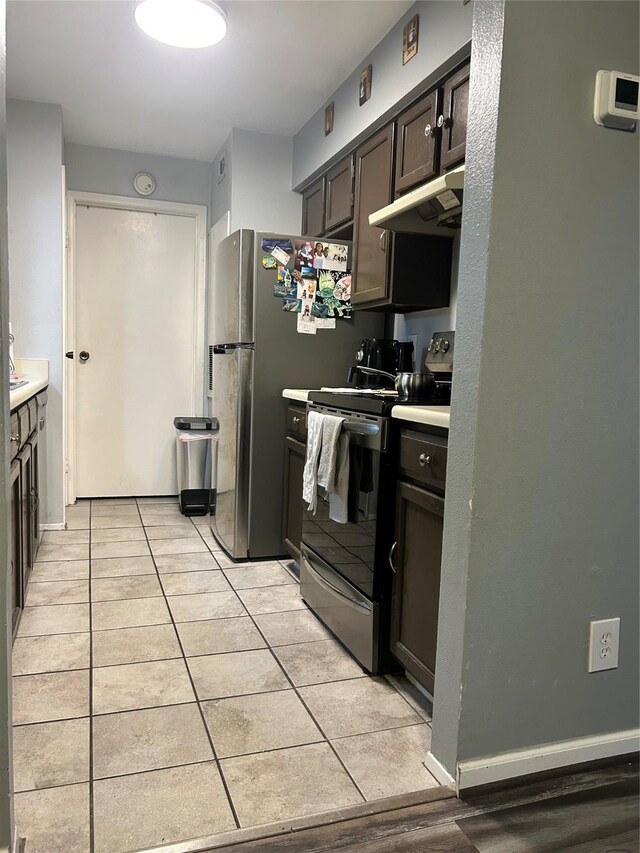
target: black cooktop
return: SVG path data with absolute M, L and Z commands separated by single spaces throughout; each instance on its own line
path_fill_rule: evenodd
M 393 407 L 397 405 L 418 405 L 433 406 L 450 404 L 450 394 L 445 390 L 439 390 L 436 396 L 427 399 L 423 398 L 417 399 L 401 399 L 396 395 L 389 394 L 359 393 L 344 391 L 310 391 L 308 398 L 309 402 L 357 412 L 386 416 L 390 414 Z

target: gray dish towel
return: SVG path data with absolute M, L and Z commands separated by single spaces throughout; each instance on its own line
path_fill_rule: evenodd
M 319 486 L 325 489 L 330 495 L 334 490 L 336 475 L 336 466 L 338 454 L 338 442 L 345 418 L 324 414 L 322 425 L 322 442 L 319 460 L 317 481 Z
M 349 468 L 350 463 L 349 448 L 349 436 L 348 432 L 342 432 L 339 439 L 338 446 L 334 491 L 329 494 L 329 518 L 338 523 L 346 524 L 348 520 Z
M 315 513 L 317 502 L 317 491 L 318 461 L 322 444 L 322 437 L 324 416 L 318 412 L 310 411 L 307 420 L 307 442 L 306 457 L 303 475 L 303 499 L 307 502 L 309 510 Z

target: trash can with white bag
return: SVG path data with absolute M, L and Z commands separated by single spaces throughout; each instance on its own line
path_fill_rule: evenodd
M 216 497 L 219 423 L 217 418 L 207 417 L 176 417 L 173 422 L 176 429 L 177 467 L 179 502 L 181 512 L 187 516 L 215 515 Z

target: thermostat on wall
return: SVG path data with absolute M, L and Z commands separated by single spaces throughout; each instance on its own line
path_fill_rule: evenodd
M 638 120 L 640 119 L 639 102 L 640 76 L 615 71 L 599 70 L 596 76 L 596 83 L 594 101 L 594 119 L 597 125 L 629 131 L 634 131 Z
M 137 193 L 143 196 L 149 196 L 154 192 L 156 185 L 154 178 L 148 173 L 141 172 L 135 175 L 133 183 L 134 188 Z

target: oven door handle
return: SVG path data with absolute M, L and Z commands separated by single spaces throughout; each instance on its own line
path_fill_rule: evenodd
M 308 569 L 320 585 L 324 587 L 349 603 L 369 613 L 372 611 L 367 605 L 348 595 L 329 582 L 318 573 L 313 567 L 309 559 L 307 557 L 306 561 Z
M 344 430 L 358 434 L 367 435 L 377 435 L 380 431 L 380 427 L 376 424 L 367 424 L 363 423 L 346 421 L 342 425 Z

